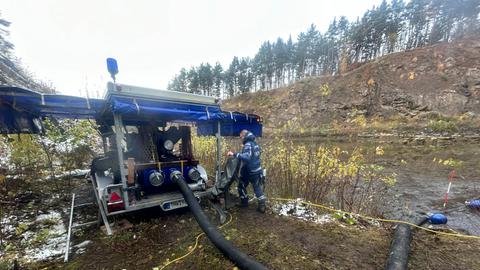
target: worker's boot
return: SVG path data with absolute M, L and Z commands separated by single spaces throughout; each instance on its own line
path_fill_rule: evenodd
M 261 213 L 265 213 L 266 209 L 266 205 L 265 200 L 262 200 L 258 202 L 258 205 L 256 210 Z
M 246 198 L 242 198 L 240 199 L 240 203 L 237 204 L 238 207 L 244 208 L 248 207 L 248 203 L 249 201 L 248 197 Z

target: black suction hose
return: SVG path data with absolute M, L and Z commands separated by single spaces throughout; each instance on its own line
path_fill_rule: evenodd
M 203 230 L 212 243 L 228 257 L 238 266 L 242 269 L 253 270 L 267 269 L 266 267 L 239 250 L 229 241 L 225 239 L 223 235 L 218 231 L 216 227 L 211 224 L 208 218 L 202 210 L 196 198 L 191 190 L 186 183 L 180 171 L 173 171 L 170 176 L 173 181 L 177 184 L 187 203 L 190 209 L 202 230 Z
M 411 225 L 403 224 L 398 224 L 395 230 L 392 243 L 391 244 L 389 256 L 387 261 L 386 270 L 406 270 L 408 267 L 408 260 L 410 249 L 410 244 L 412 237 L 412 230 L 410 226 Z M 423 225 L 429 218 L 423 217 L 415 223 L 419 226 Z
M 411 235 L 411 227 L 406 224 L 398 224 L 395 230 L 392 243 L 391 242 L 390 253 L 387 262 L 386 270 L 406 270 L 408 267 L 408 257 L 410 249 Z

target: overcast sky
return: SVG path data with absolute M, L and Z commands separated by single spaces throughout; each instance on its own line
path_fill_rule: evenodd
M 217 61 L 227 68 L 233 56 L 253 56 L 263 41 L 268 40 L 274 41 L 278 36 L 287 39 L 290 33 L 294 39 L 313 22 L 322 33 L 334 17 L 344 15 L 353 21 L 368 9 L 379 4 L 382 0 L 337 0 L 333 1 L 307 0 L 245 0 L 239 1 L 217 0 L 165 1 L 133 0 L 129 1 L 117 0 L 83 0 L 79 1 L 55 0 L 0 0 L 1 17 L 12 22 L 10 29 L 10 39 L 15 45 L 15 54 L 22 59 L 22 63 L 40 79 L 51 82 L 61 92 L 72 95 L 79 95 L 87 87 L 92 94 L 98 93 L 102 94 L 109 77 L 105 62 L 106 57 L 113 57 L 118 60 L 120 72 L 117 77 L 117 82 L 164 89 L 175 74 L 183 67 L 189 68 L 202 62 L 209 62 L 213 64 Z

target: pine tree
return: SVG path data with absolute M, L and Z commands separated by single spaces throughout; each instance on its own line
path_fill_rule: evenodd
M 180 71 L 180 73 L 174 77 L 174 78 L 169 84 L 167 88 L 167 89 L 172 91 L 187 92 L 188 90 L 188 76 L 187 72 L 183 67 Z
M 279 87 L 284 85 L 285 77 L 284 77 L 286 66 L 288 59 L 287 45 L 284 42 L 282 38 L 278 38 L 276 42 L 273 45 L 273 57 L 274 67 L 275 81 L 276 87 Z
M 429 22 L 428 12 L 427 11 L 430 3 L 426 0 L 411 0 L 406 7 L 406 11 L 409 28 L 408 33 L 408 40 L 406 45 L 406 49 L 410 49 L 424 46 L 427 41 L 427 26 Z
M 292 40 L 292 39 L 290 35 L 288 41 L 287 39 L 286 48 L 286 52 L 287 56 L 286 67 L 288 73 L 287 78 L 289 84 L 292 83 L 294 77 L 295 57 L 295 46 Z
M 254 90 L 279 87 L 305 77 L 323 74 L 333 74 L 346 71 L 349 64 L 368 61 L 385 54 L 410 49 L 463 37 L 467 35 L 480 34 L 479 14 L 480 10 L 479 0 L 411 0 L 407 2 L 403 0 L 383 0 L 379 6 L 368 10 L 354 22 L 350 22 L 343 16 L 333 19 L 325 33 L 319 32 L 313 24 L 306 31 L 299 34 L 296 43 L 290 36 L 286 42 L 279 37 L 273 44 L 268 41 L 262 43 L 253 59 L 234 57 L 228 69 L 224 71 L 218 62 L 213 69 L 207 62 L 197 67 L 192 67 L 188 72 L 183 69 L 169 84 L 169 89 L 219 96 L 229 97 Z M 0 26 L 9 24 L 1 21 Z M 0 35 L 0 43 L 4 40 Z
M 6 39 L 9 34 L 9 31 L 6 29 L 12 24 L 8 21 L 0 18 L 0 53 L 2 58 L 7 58 L 11 57 L 11 51 L 12 51 L 14 47 L 12 43 Z
M 213 95 L 217 97 L 221 97 L 223 81 L 224 80 L 223 69 L 219 62 L 216 62 L 216 63 L 213 69 Z
M 257 53 L 254 59 L 256 70 L 257 77 L 260 79 L 261 89 L 269 89 L 272 87 L 274 71 L 274 66 L 272 48 L 270 42 L 264 42 Z
M 480 25 L 479 21 L 480 5 L 479 0 L 462 0 L 459 6 L 461 10 L 459 11 L 460 13 L 458 17 L 460 17 L 459 22 L 457 28 L 462 29 L 461 33 L 456 34 L 457 37 L 463 37 L 465 33 L 467 35 L 480 34 Z
M 46 93 L 54 93 L 55 90 L 51 83 L 45 83 L 34 78 L 34 75 L 29 72 L 23 67 L 18 59 L 14 54 L 14 45 L 8 40 L 9 32 L 8 28 L 11 23 L 4 19 L 0 18 L 0 84 L 7 85 L 19 86 Z
M 296 77 L 296 79 L 300 79 L 304 77 L 306 68 L 308 49 L 308 38 L 306 34 L 306 33 L 301 32 L 298 37 L 298 40 L 295 47 L 295 52 L 294 65 L 296 69 L 295 71 Z
M 187 75 L 188 81 L 188 90 L 187 92 L 196 94 L 200 94 L 199 83 L 199 76 L 196 68 L 192 66 Z
M 213 78 L 213 73 L 211 65 L 209 63 L 205 64 L 202 63 L 198 68 L 198 74 L 199 86 L 203 95 L 208 95 L 208 96 L 212 95 L 213 83 L 214 85 Z
M 404 16 L 405 3 L 401 0 L 393 0 L 388 10 L 387 18 L 386 33 L 386 39 L 387 53 L 391 53 L 395 51 L 398 43 L 402 41 L 401 36 L 400 36 L 403 30 L 404 26 L 403 16 Z
M 231 97 L 235 96 L 238 92 L 238 78 L 239 62 L 238 57 L 235 56 L 232 61 L 230 65 L 228 70 L 226 71 L 225 80 L 225 85 L 227 92 L 227 96 Z
M 252 79 L 252 75 L 250 63 L 250 59 L 248 58 L 242 58 L 239 63 L 237 74 L 238 88 L 239 93 L 241 94 L 249 92 L 253 80 Z

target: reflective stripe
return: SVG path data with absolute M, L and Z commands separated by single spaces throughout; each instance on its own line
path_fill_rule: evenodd
M 261 166 L 260 168 L 259 166 L 257 169 L 250 171 L 253 172 L 257 172 L 262 170 Z
M 240 198 L 248 198 L 248 197 L 245 191 L 245 187 L 242 187 L 241 192 L 243 194 L 240 194 Z

